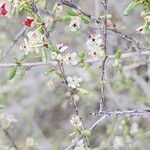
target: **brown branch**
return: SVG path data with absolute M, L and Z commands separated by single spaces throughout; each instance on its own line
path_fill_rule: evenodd
M 104 43 L 103 47 L 104 49 L 105 57 L 102 62 L 101 73 L 101 99 L 99 101 L 99 110 L 100 112 L 104 110 L 105 93 L 105 80 L 106 82 L 105 75 L 106 61 L 108 57 L 107 54 L 107 16 L 108 12 L 107 8 L 108 2 L 107 0 L 104 0 L 104 2 L 102 2 L 104 9 L 104 16 L 105 14 L 104 23 L 104 31 L 103 29 Z
M 18 146 L 17 146 L 9 132 L 5 129 L 4 130 L 1 126 L 1 128 L 3 131 L 5 135 L 11 143 L 11 146 L 15 148 L 17 150 L 19 150 Z

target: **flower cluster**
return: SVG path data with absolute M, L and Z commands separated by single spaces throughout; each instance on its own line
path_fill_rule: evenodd
M 103 41 L 100 34 L 96 35 L 90 35 L 86 43 L 86 45 L 89 50 L 88 54 L 93 58 L 91 59 L 98 60 L 96 59 L 100 58 L 104 56 L 103 45 Z
M 82 126 L 82 122 L 80 120 L 79 116 L 73 115 L 72 116 L 70 122 L 75 128 L 78 128 Z
M 20 44 L 20 50 L 23 51 L 24 51 L 24 52 L 27 56 L 29 52 L 34 52 L 39 53 L 39 48 L 43 47 L 44 45 L 44 40 L 43 42 L 44 36 L 44 35 L 38 31 L 37 30 L 35 31 L 31 31 L 27 34 L 28 38 L 29 39 L 25 38 L 24 37 L 24 41 L 23 39 L 21 46 Z
M 51 59 L 54 60 L 60 61 L 61 63 L 75 65 L 78 63 L 77 54 L 76 52 L 70 53 L 72 54 L 68 53 L 63 55 L 61 53 L 65 51 L 65 50 L 69 47 L 62 44 L 57 44 L 56 46 L 58 50 L 58 52 L 51 52 Z
M 75 77 L 77 76 L 72 77 L 68 76 L 67 78 L 68 86 L 72 88 L 73 89 L 75 89 L 79 87 L 81 82 L 84 80 L 81 78 Z

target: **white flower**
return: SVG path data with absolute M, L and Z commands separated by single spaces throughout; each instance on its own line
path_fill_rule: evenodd
M 138 131 L 138 127 L 139 127 L 137 123 L 134 122 L 131 126 L 130 129 L 130 133 L 132 134 L 136 134 Z
M 39 53 L 40 48 L 44 45 L 43 39 L 44 37 L 45 36 L 38 31 L 30 31 L 27 35 L 28 37 L 28 41 L 26 38 L 23 40 L 21 45 L 20 46 L 20 50 L 22 50 L 26 53 L 24 54 L 28 54 L 30 52 L 34 52 Z
M 62 58 L 61 54 L 59 54 L 55 52 L 51 52 L 51 59 L 53 60 L 57 60 L 61 61 L 62 59 Z
M 7 118 L 6 118 L 9 124 L 14 123 L 18 121 L 13 115 L 8 115 Z
M 31 52 L 31 50 L 28 44 L 28 42 L 26 38 L 25 37 L 20 46 L 20 49 L 22 52 L 23 50 L 26 55 L 30 52 Z
M 78 141 L 74 150 L 87 150 L 85 147 L 83 139 L 82 139 Z
M 32 46 L 33 47 L 38 47 L 43 46 L 43 41 L 44 35 L 40 33 L 40 32 L 36 30 L 37 31 L 31 31 L 27 34 L 29 41 L 29 42 Z
M 104 51 L 102 50 L 103 42 L 103 41 L 100 34 L 96 35 L 91 35 L 88 40 L 87 39 L 86 45 L 89 50 L 88 55 L 89 55 L 93 58 L 91 59 L 96 59 L 100 58 L 104 56 Z
M 116 136 L 113 142 L 113 145 L 114 149 L 119 150 L 122 148 L 123 148 L 124 144 L 123 142 L 123 138 L 120 136 Z
M 68 76 L 67 78 L 68 86 L 72 88 L 73 89 L 75 89 L 80 86 L 80 82 L 81 83 L 83 79 L 81 78 L 77 78 L 76 76 L 72 77 Z
M 57 44 L 56 46 L 59 50 L 60 52 L 64 52 L 68 47 L 69 46 L 65 46 L 62 44 Z
M 73 32 L 80 28 L 80 25 L 81 21 L 80 17 L 72 17 L 71 24 L 70 22 L 69 26 L 72 32 L 73 30 Z
M 34 139 L 32 138 L 27 138 L 26 140 L 26 144 L 29 148 L 30 147 L 34 146 Z
M 81 122 L 79 117 L 80 116 L 72 115 L 70 122 L 73 126 L 77 128 L 78 126 L 78 128 L 82 126 L 82 122 Z
M 150 32 L 150 31 L 143 26 L 138 26 L 140 27 L 136 28 L 136 31 L 142 34 L 149 34 Z
M 70 54 L 69 53 L 67 54 L 63 57 L 63 61 L 67 64 L 69 64 L 69 63 L 73 65 L 76 65 L 78 63 L 77 54 L 78 53 L 74 52 Z

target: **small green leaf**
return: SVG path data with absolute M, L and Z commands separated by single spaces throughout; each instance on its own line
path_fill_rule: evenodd
M 69 134 L 70 138 L 71 137 L 76 135 L 77 134 L 79 133 L 76 131 Z
M 51 43 L 48 45 L 48 48 L 50 48 L 50 50 L 54 52 L 59 53 L 59 49 L 56 47 L 57 46 Z
M 8 75 L 9 80 L 13 79 L 16 75 L 17 70 L 17 66 L 16 66 L 14 67 L 10 70 L 10 71 Z
M 89 136 L 87 137 L 91 136 L 91 131 L 86 129 L 87 130 L 82 130 L 81 133 L 82 135 L 87 136 Z
M 60 17 L 60 21 L 65 23 L 69 23 L 71 20 L 71 16 L 65 16 L 61 18 Z
M 122 53 L 122 51 L 121 50 L 117 50 L 117 52 L 115 54 L 115 59 L 119 59 L 121 57 Z
M 3 109 L 5 106 L 6 105 L 0 104 L 0 109 Z
M 28 55 L 23 54 L 20 58 L 19 61 L 20 62 L 24 61 L 27 57 Z
M 47 63 L 48 59 L 48 57 L 46 52 L 43 48 L 41 52 L 42 60 L 44 63 Z
M 92 23 L 90 22 L 92 21 L 88 18 L 84 16 L 80 16 L 81 20 L 86 24 Z
M 132 14 L 135 9 L 137 6 L 142 4 L 142 2 L 140 1 L 136 2 L 134 2 L 130 3 L 126 9 L 124 10 L 123 15 L 127 16 Z
M 77 16 L 78 14 L 78 13 L 71 9 L 66 9 L 65 11 L 68 15 L 73 16 Z
M 83 88 L 78 88 L 79 92 L 84 95 L 87 94 L 89 94 L 89 91 Z

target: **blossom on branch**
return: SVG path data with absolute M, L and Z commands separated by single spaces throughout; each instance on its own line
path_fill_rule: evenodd
M 44 46 L 44 40 L 43 42 L 44 36 L 44 35 L 38 31 L 37 30 L 35 31 L 31 31 L 27 34 L 28 38 L 28 41 L 26 38 L 23 40 L 21 45 L 20 46 L 20 50 L 24 51 L 26 55 L 30 52 L 34 52 L 39 53 L 40 48 Z
M 82 126 L 82 122 L 80 120 L 79 116 L 73 115 L 72 116 L 70 122 L 74 127 L 78 128 Z
M 93 58 L 91 59 L 96 59 L 96 61 L 99 57 L 100 58 L 104 56 L 103 46 L 103 42 L 102 38 L 100 34 L 96 35 L 90 35 L 90 36 L 87 41 L 86 44 L 86 45 L 89 50 L 88 54 Z
M 79 17 L 72 17 L 71 23 L 69 25 L 70 29 L 72 32 L 76 31 L 80 28 L 81 18 Z
M 81 78 L 79 78 L 75 76 L 73 77 L 68 76 L 67 78 L 68 86 L 72 88 L 72 89 L 76 89 L 76 88 L 80 87 L 80 83 L 84 80 Z

